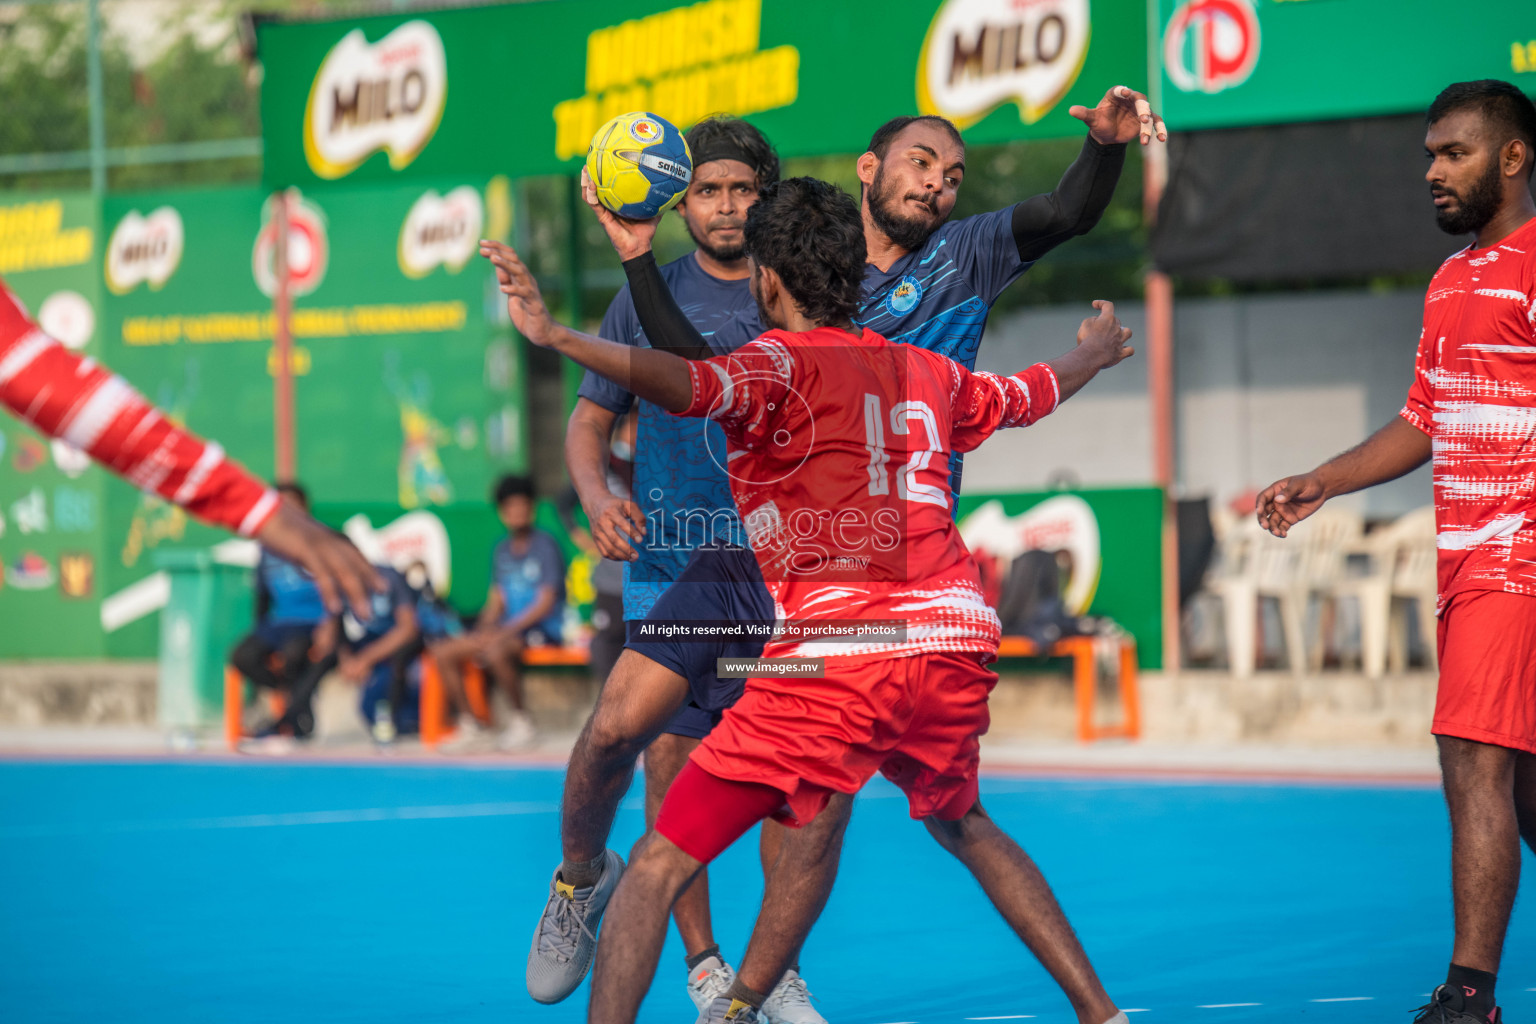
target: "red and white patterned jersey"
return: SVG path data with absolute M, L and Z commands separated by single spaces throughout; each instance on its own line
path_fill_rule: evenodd
M 44 434 L 70 442 L 141 490 L 160 495 L 201 519 L 248 536 L 258 531 L 279 507 L 277 493 L 227 458 L 221 448 L 173 425 L 135 389 L 91 359 L 73 353 L 38 328 L 9 289 L 0 280 L 0 403 Z
M 727 471 L 746 531 L 781 620 L 788 622 L 898 620 L 906 623 L 904 642 L 857 644 L 780 638 L 766 645 L 764 655 L 872 660 L 937 651 L 996 652 L 1000 622 L 983 597 L 977 569 L 953 522 L 949 453 L 971 451 L 998 428 L 1025 425 L 1054 410 L 1060 397 L 1055 374 L 1042 363 L 1011 377 L 972 372 L 938 353 L 890 341 L 866 329 L 857 337 L 833 327 L 803 333 L 771 331 L 729 355 L 689 364 L 694 397 L 684 416 L 708 416 L 722 424 L 729 451 L 715 454 Z
M 1431 437 L 1438 540 L 1438 582 L 1441 606 L 1458 591 L 1495 590 L 1536 596 L 1536 222 L 1534 218 L 1496 245 L 1480 250 L 1469 247 L 1448 258 L 1434 276 L 1428 290 L 1414 381 L 1401 416 Z

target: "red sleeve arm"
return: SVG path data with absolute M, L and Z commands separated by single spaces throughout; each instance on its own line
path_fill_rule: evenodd
M 747 445 L 770 433 L 769 426 L 789 389 L 794 371 L 794 352 L 774 335 L 766 335 L 732 353 L 688 364 L 693 390 L 691 405 L 677 415 L 691 417 L 708 417 L 719 422 L 728 437 Z
M 1428 381 L 1436 363 L 1436 346 L 1426 334 L 1421 336 L 1415 363 L 1414 378 L 1409 390 L 1404 406 L 1400 412 L 1400 416 L 1423 433 L 1431 437 L 1434 418 L 1434 404 L 1433 391 Z
M 278 494 L 225 456 L 222 448 L 170 423 L 155 407 L 121 378 L 93 361 L 70 351 L 40 330 L 32 321 L 13 294 L 0 281 L 0 404 L 47 436 L 68 441 L 141 490 L 154 493 L 182 507 L 200 519 L 250 537 L 277 511 Z
M 952 408 L 954 425 L 951 440 L 952 450 L 962 452 L 974 450 L 990 435 L 1000 429 L 1029 425 L 1055 410 L 1059 402 L 1059 386 L 1054 372 L 1043 362 L 1011 376 L 967 371 L 958 364 L 953 364 L 956 375 Z

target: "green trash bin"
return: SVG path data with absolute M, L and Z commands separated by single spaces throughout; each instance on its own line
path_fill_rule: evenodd
M 173 730 L 199 730 L 221 724 L 223 709 L 223 672 L 230 649 L 252 628 L 252 574 L 247 567 L 218 562 L 210 549 L 162 551 L 154 556 L 158 568 L 170 577 L 169 600 L 161 615 L 159 659 L 158 718 L 160 727 Z

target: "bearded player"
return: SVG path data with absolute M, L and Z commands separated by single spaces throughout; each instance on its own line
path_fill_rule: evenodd
M 652 402 L 639 400 L 633 497 L 614 494 L 609 485 L 609 440 L 617 420 L 637 404 L 635 396 L 611 380 L 589 373 L 584 378 L 565 438 L 566 464 L 601 554 L 625 564 L 623 607 L 626 620 L 644 619 L 667 587 L 679 576 L 694 548 L 715 538 L 741 544 L 740 524 L 727 481 L 697 437 L 699 425 L 675 418 Z M 760 188 L 778 180 L 780 161 L 760 130 L 737 118 L 713 117 L 694 125 L 685 135 L 694 163 L 693 176 L 676 210 L 697 248 L 659 271 L 694 328 L 704 335 L 752 305 L 743 239 L 744 220 Z M 673 908 L 686 959 L 688 995 L 701 1010 L 728 987 L 732 976 L 713 938 L 707 876 L 703 872 Z M 712 728 L 715 716 L 689 700 L 670 719 L 647 728 L 644 766 L 646 823 L 651 826 L 665 792 L 695 746 Z M 534 998 L 547 1003 L 568 995 L 564 971 L 540 971 L 546 959 L 559 955 L 563 932 L 545 929 L 529 962 L 528 986 Z M 648 345 L 627 286 L 612 300 L 598 333 L 606 339 L 642 347 Z M 786 1024 L 818 1024 L 803 981 L 796 974 L 777 986 L 772 1005 Z M 628 693 L 636 668 L 650 663 L 643 647 L 632 647 L 618 659 L 604 692 Z M 665 543 L 642 544 L 648 515 L 665 531 Z M 725 438 L 713 427 L 713 448 L 722 451 Z M 599 839 L 599 864 L 577 866 L 601 871 L 603 855 Z M 635 764 L 632 752 L 622 762 L 627 772 Z M 561 879 L 581 881 L 583 876 L 572 872 Z
M 357 549 L 343 537 L 317 523 L 302 510 L 227 458 L 220 446 L 176 426 L 125 381 L 94 361 L 71 351 L 37 327 L 14 294 L 0 280 L 0 404 L 48 437 L 64 439 L 133 485 L 179 506 L 203 521 L 252 538 L 311 573 L 329 610 L 341 612 L 342 595 L 361 618 L 369 617 L 370 591 L 383 590 L 382 580 Z
M 1446 978 L 1415 1020 L 1427 1024 L 1498 1024 L 1495 985 L 1520 875 L 1520 840 L 1536 851 L 1536 497 L 1531 493 L 1536 461 L 1536 206 L 1530 190 L 1536 159 L 1536 105 L 1511 83 L 1488 80 L 1453 84 L 1429 107 L 1425 147 L 1431 163 L 1426 174 L 1439 226 L 1452 235 L 1474 234 L 1472 243 L 1443 262 L 1429 285 L 1413 383 L 1401 414 L 1360 445 L 1310 472 L 1274 483 L 1257 498 L 1258 522 L 1280 538 L 1331 498 L 1399 477 L 1432 459 L 1437 529 L 1439 682 L 1433 720 L 1451 826 L 1455 940 Z
M 972 449 L 996 429 L 1032 423 L 1132 351 L 1109 302 L 1082 328 L 1074 351 L 1012 377 L 970 373 L 956 362 L 913 346 L 894 344 L 853 320 L 861 298 L 865 243 L 856 206 L 841 189 L 799 177 L 766 189 L 746 221 L 752 292 L 769 331 L 733 354 L 690 364 L 668 353 L 634 351 L 553 324 L 528 272 L 513 256 L 497 255 L 495 263 L 515 321 L 523 333 L 682 416 L 714 418 L 725 430 L 734 496 L 775 605 L 790 624 L 898 621 L 905 633 L 893 641 L 778 638 L 766 652 L 779 657 L 825 659 L 825 678 L 755 678 L 691 757 L 665 798 L 655 829 L 637 847 L 634 863 L 619 885 L 599 948 L 589 1020 L 612 1024 L 634 1020 L 660 953 L 668 907 L 697 871 L 754 824 L 772 815 L 794 826 L 810 824 L 837 794 L 842 805 L 879 769 L 907 793 L 912 813 L 976 875 L 989 897 L 1067 992 L 1083 1024 L 1125 1021 L 1105 992 L 1044 880 L 1026 854 L 991 822 L 979 803 L 976 772 L 1000 628 L 951 516 L 948 452 Z M 766 993 L 750 988 L 749 966 L 776 977 L 783 964 L 757 965 L 753 948 L 731 988 L 699 1020 L 755 1023 Z M 767 922 L 804 936 L 814 916 Z
M 1006 287 L 1057 244 L 1091 229 L 1111 199 L 1130 140 L 1166 139 L 1166 130 L 1142 94 L 1117 85 L 1093 108 L 1070 108 L 1090 129 L 1083 151 L 1053 191 L 991 213 L 949 222 L 965 171 L 963 139 L 949 121 L 933 116 L 897 118 L 878 129 L 858 162 L 868 263 L 861 285 L 864 300 L 856 320 L 899 341 L 911 342 L 972 366 L 990 306 Z M 718 657 L 741 653 L 719 643 L 637 641 L 631 635 L 622 676 L 616 671 L 572 752 L 562 806 L 562 862 L 551 885 L 529 960 L 530 988 L 569 994 L 588 970 L 598 922 L 624 862 L 604 846 L 639 751 L 692 694 L 708 711 L 720 712 L 742 691 L 740 679 L 720 680 L 714 675 Z M 705 338 L 673 304 L 649 248 L 655 224 L 620 220 L 599 206 L 590 191 L 588 198 L 624 262 L 638 318 L 652 344 L 697 356 L 734 351 L 766 329 L 753 309 L 737 315 Z M 772 622 L 772 604 L 749 550 L 728 545 L 698 551 L 678 579 L 653 606 L 648 624 L 688 620 Z M 787 876 L 830 879 L 834 865 L 795 863 Z M 779 859 L 770 830 L 764 838 L 764 866 Z M 497 243 L 483 243 L 482 254 L 511 252 Z M 627 535 L 640 543 L 639 523 Z

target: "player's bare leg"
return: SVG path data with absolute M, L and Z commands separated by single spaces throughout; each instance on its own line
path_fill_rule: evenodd
M 573 749 L 567 770 L 562 805 L 561 831 L 564 880 L 579 887 L 595 880 L 620 801 L 628 790 L 639 754 L 657 737 L 687 696 L 687 683 L 683 677 L 628 648 L 619 659 Z
M 1438 736 L 1443 783 L 1452 828 L 1452 881 L 1455 921 L 1454 964 L 1494 974 L 1498 972 L 1506 931 L 1518 887 L 1520 871 L 1520 829 L 1515 800 L 1517 750 L 1449 736 Z
M 992 821 L 978 800 L 962 818 L 951 822 L 932 817 L 923 820 L 931 835 L 972 873 L 1000 913 L 1066 994 L 1081 1024 L 1103 1024 L 1117 1014 L 1117 1008 L 1104 989 L 1066 917 L 1038 868 L 1022 848 Z
M 460 714 L 473 715 L 466 698 L 464 684 L 463 662 L 477 657 L 480 649 L 480 642 L 472 633 L 445 639 L 431 645 L 430 651 L 435 659 L 447 704 Z
M 1520 833 L 1531 852 L 1536 853 L 1536 754 L 1521 751 L 1517 756 L 1515 774 L 1515 796 L 1517 819 Z
M 626 870 L 622 859 L 606 846 L 619 803 L 629 788 L 638 755 L 660 732 L 682 704 L 687 691 L 686 680 L 633 650 L 623 651 L 572 751 L 562 803 L 562 864 L 551 879 L 549 895 L 535 931 L 527 969 L 528 993 L 540 1002 L 553 1003 L 568 997 L 587 973 L 596 944 L 595 937 L 606 908 Z M 663 938 L 672 900 L 670 896 L 659 912 Z
M 631 862 L 609 905 L 608 915 L 610 919 L 599 938 L 587 1020 L 604 1024 L 621 1024 L 633 1021 L 654 977 L 674 899 L 690 884 L 702 865 L 663 836 L 651 830 L 636 844 L 631 854 Z
M 646 748 L 644 767 L 645 791 L 645 819 L 648 830 L 653 827 L 666 792 L 699 742 L 698 738 L 662 733 Z M 707 867 L 700 870 L 696 878 L 678 897 L 671 911 L 687 955 L 693 957 L 715 945 L 712 929 Z
M 521 656 L 527 644 L 520 633 L 504 628 L 494 633 L 487 644 L 481 660 L 485 668 L 515 711 L 523 712 L 525 708 L 523 689 L 521 683 Z
M 762 828 L 766 834 L 771 825 L 778 837 L 770 843 L 779 850 L 773 864 L 765 867 L 765 887 L 762 906 L 737 974 L 743 985 L 760 993 L 769 994 L 796 960 L 804 942 L 826 904 L 836 878 L 842 845 L 853 802 L 852 795 L 836 793 L 811 823 L 800 829 L 790 829 L 765 819 Z

